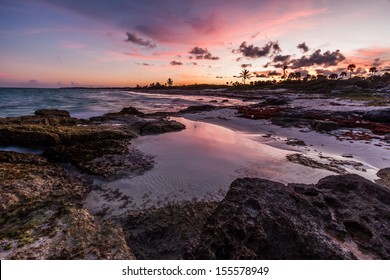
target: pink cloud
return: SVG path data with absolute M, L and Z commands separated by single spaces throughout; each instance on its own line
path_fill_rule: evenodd
M 388 64 L 390 61 L 390 47 L 371 47 L 369 48 L 364 48 L 358 49 L 351 54 L 348 58 L 348 62 L 350 63 L 359 64 L 365 66 L 372 66 L 375 60 L 380 59 L 382 65 L 383 64 Z

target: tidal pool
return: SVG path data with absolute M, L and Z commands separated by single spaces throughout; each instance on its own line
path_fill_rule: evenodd
M 98 191 L 92 191 L 87 199 L 87 206 L 91 211 L 96 213 L 103 208 L 112 214 L 118 214 L 124 211 L 152 207 L 157 207 L 176 202 L 187 201 L 200 201 L 221 200 L 226 193 L 232 181 L 241 177 L 259 177 L 286 183 L 316 183 L 320 178 L 334 173 L 324 170 L 314 169 L 288 162 L 285 156 L 293 151 L 279 149 L 253 140 L 246 134 L 241 134 L 235 131 L 219 126 L 197 121 L 191 121 L 184 118 L 174 118 L 178 121 L 186 125 L 186 129 L 180 132 L 140 137 L 132 141 L 132 146 L 146 154 L 154 156 L 155 164 L 154 168 L 140 176 L 129 178 L 124 178 L 110 182 L 96 181 L 101 187 Z M 111 192 L 121 195 L 106 195 Z

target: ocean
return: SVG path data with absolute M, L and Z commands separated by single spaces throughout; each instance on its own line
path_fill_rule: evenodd
M 82 118 L 89 118 L 93 116 L 98 116 L 110 112 L 115 112 L 119 111 L 124 107 L 132 106 L 145 113 L 152 113 L 160 111 L 171 112 L 186 108 L 189 106 L 208 104 L 229 106 L 243 104 L 245 103 L 239 99 L 233 99 L 229 98 L 229 102 L 222 104 L 222 100 L 227 98 L 217 97 L 212 97 L 201 95 L 185 96 L 187 95 L 144 93 L 113 89 L 86 89 L 64 88 L 55 89 L 45 88 L 0 88 L 0 117 L 7 117 L 28 115 L 32 115 L 36 110 L 52 108 L 65 110 L 70 112 L 73 117 Z M 214 104 L 209 102 L 214 100 Z

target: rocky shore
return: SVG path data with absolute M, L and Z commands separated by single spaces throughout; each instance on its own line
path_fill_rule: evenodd
M 84 205 L 86 195 L 94 186 L 93 179 L 108 181 L 123 177 L 137 176 L 153 168 L 155 163 L 152 156 L 143 154 L 132 146 L 131 140 L 139 136 L 183 130 L 186 126 L 165 118 L 166 114 L 147 115 L 130 106 L 118 112 L 92 118 L 88 120 L 73 118 L 66 111 L 50 109 L 36 111 L 34 116 L 0 118 L 0 146 L 30 147 L 44 152 L 40 154 L 21 153 L 10 151 L 0 151 L 0 259 L 290 259 L 390 259 L 390 173 L 387 167 L 378 172 L 379 179 L 374 183 L 357 175 L 351 175 L 336 163 L 325 166 L 314 163 L 300 154 L 292 155 L 290 161 L 305 162 L 314 168 L 324 168 L 343 175 L 329 176 L 312 185 L 296 184 L 283 184 L 259 178 L 246 178 L 234 180 L 223 201 L 175 203 L 159 208 L 129 211 L 121 216 L 107 217 L 104 212 L 91 214 Z M 276 123 L 296 126 L 308 126 L 320 131 L 332 131 L 331 127 L 361 127 L 375 131 L 385 142 L 388 129 L 387 110 L 367 113 L 357 112 L 339 112 L 327 115 L 314 111 L 286 110 L 287 100 L 275 99 L 237 109 L 242 117 L 253 119 L 266 118 Z M 215 110 L 213 106 L 191 107 L 177 114 L 184 114 Z M 304 145 L 304 141 L 297 140 L 290 145 Z
M 19 153 L 11 151 L 0 151 L 0 257 L 8 259 L 133 259 L 134 255 L 127 245 L 122 228 L 116 224 L 91 215 L 83 205 L 85 196 L 91 185 L 86 181 L 81 179 L 81 174 L 94 175 L 102 178 L 141 173 L 153 167 L 153 160 L 136 150 L 132 149 L 129 140 L 139 135 L 181 130 L 185 127 L 179 123 L 159 118 L 143 118 L 134 108 L 125 108 L 120 112 L 86 120 L 72 118 L 67 111 L 52 109 L 35 111 L 35 116 L 4 118 L 0 119 L 0 146 L 17 146 L 38 148 L 44 151 L 42 155 Z M 76 167 L 77 172 L 71 172 L 65 165 L 70 164 Z

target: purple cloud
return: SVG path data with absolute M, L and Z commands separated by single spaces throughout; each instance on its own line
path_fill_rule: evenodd
M 182 62 L 172 61 L 171 60 L 170 65 L 175 66 L 180 66 L 184 64 Z
M 305 42 L 299 44 L 298 43 L 297 48 L 300 49 L 305 53 L 309 51 L 309 47 L 307 46 Z
M 213 60 L 217 60 L 220 58 L 212 55 L 206 48 L 195 47 L 188 52 L 193 55 L 194 55 L 196 59 L 202 59 Z M 192 58 L 192 56 L 189 57 Z
M 338 65 L 337 64 L 342 61 L 345 60 L 345 56 L 338 50 L 331 52 L 329 50 L 323 53 L 321 53 L 321 49 L 318 49 L 313 53 L 309 56 L 302 56 L 301 58 L 297 59 L 291 60 L 291 69 L 295 69 L 303 67 L 308 67 L 317 65 L 321 65 L 325 67 Z
M 233 53 L 241 53 L 243 56 L 253 58 L 258 58 L 276 55 L 282 51 L 277 41 L 273 42 L 274 41 L 270 41 L 262 47 L 258 47 L 253 45 L 254 44 L 248 45 L 247 46 L 247 42 L 243 42 L 238 49 L 234 50 L 233 49 Z
M 139 37 L 133 33 L 128 32 L 126 33 L 127 37 L 126 42 L 130 42 L 139 45 L 144 46 L 150 48 L 155 48 L 156 46 L 157 45 L 149 40 L 146 40 Z

